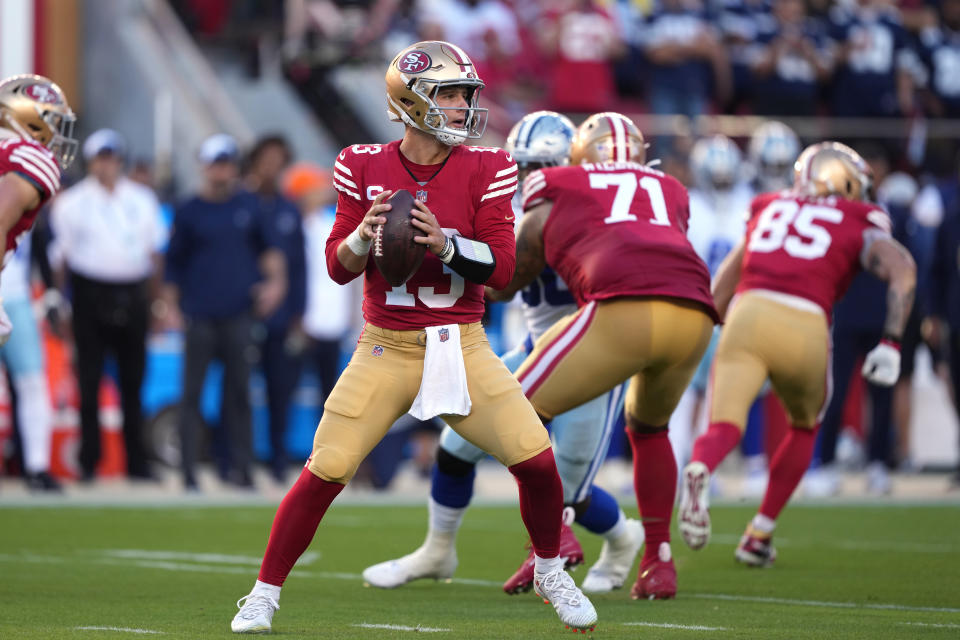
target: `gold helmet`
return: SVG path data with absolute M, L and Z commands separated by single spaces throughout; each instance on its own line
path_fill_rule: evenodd
M 578 129 L 571 148 L 571 164 L 629 161 L 644 164 L 646 157 L 646 145 L 643 135 L 630 118 L 616 112 L 605 112 L 592 115 L 583 122 Z
M 22 137 L 31 139 L 52 151 L 63 169 L 70 165 L 77 153 L 78 141 L 72 137 L 75 116 L 59 86 L 43 76 L 28 74 L 11 76 L 0 83 L 0 126 L 12 130 Z
M 856 151 L 845 145 L 837 142 L 827 141 L 808 146 L 800 155 L 794 164 L 794 187 L 800 194 L 816 196 L 836 195 L 849 200 L 869 200 L 873 198 L 873 172 L 867 163 Z
M 484 85 L 470 59 L 463 50 L 452 44 L 441 41 L 424 41 L 412 45 L 401 51 L 391 62 L 385 76 L 388 105 L 388 115 L 392 121 L 401 121 L 407 125 L 434 135 L 439 142 L 448 145 L 458 145 L 470 138 L 475 139 L 482 136 L 486 126 L 487 109 L 478 108 L 478 95 Z M 460 86 L 468 88 L 466 109 L 438 106 L 434 100 L 440 87 Z M 448 111 L 459 111 L 467 111 L 463 128 L 449 126 Z

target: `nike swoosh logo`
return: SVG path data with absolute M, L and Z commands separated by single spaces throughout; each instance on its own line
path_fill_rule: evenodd
M 505 218 L 507 221 L 511 221 L 515 219 L 515 216 L 508 216 L 510 217 L 505 216 Z

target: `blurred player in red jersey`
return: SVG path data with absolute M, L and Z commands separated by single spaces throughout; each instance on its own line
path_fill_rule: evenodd
M 76 154 L 78 143 L 72 136 L 75 117 L 61 89 L 47 78 L 38 75 L 24 74 L 10 77 L 0 82 L 0 232 L 5 235 L 3 265 L 7 263 L 21 238 L 30 230 L 41 207 L 59 191 L 61 170 L 69 166 Z M 10 321 L 0 304 L 0 346 L 7 341 L 12 330 Z
M 274 521 L 259 578 L 231 625 L 235 633 L 269 632 L 283 581 L 312 539 L 326 509 L 357 470 L 358 465 L 397 419 L 408 411 L 422 420 L 440 415 L 449 426 L 507 466 L 519 484 L 521 514 L 537 556 L 534 583 L 537 593 L 551 602 L 563 622 L 574 629 L 593 628 L 597 612 L 566 572 L 558 552 L 563 505 L 562 487 L 546 431 L 512 374 L 490 348 L 480 322 L 484 310 L 483 285 L 503 289 L 513 274 L 515 251 L 511 198 L 517 187 L 517 164 L 501 149 L 461 145 L 482 135 L 486 112 L 477 105 L 483 84 L 466 54 L 454 45 L 439 41 L 419 42 L 400 52 L 389 65 L 385 80 L 390 118 L 405 124 L 404 139 L 385 145 L 355 145 L 342 150 L 334 164 L 334 186 L 340 191 L 336 219 L 325 249 L 330 276 L 342 285 L 364 273 L 363 313 L 367 323 L 351 360 L 327 400 L 306 467 L 281 504 Z M 414 225 L 426 234 L 415 239 L 429 249 L 420 269 L 403 285 L 391 288 L 368 256 L 375 226 L 386 222 L 387 199 L 396 189 L 405 189 L 417 196 Z
M 771 566 L 776 556 L 771 540 L 776 520 L 809 465 L 820 420 L 831 394 L 829 320 L 832 307 L 861 268 L 889 283 L 884 338 L 866 357 L 862 375 L 875 384 L 891 386 L 898 380 L 900 364 L 899 343 L 913 303 L 917 268 L 906 249 L 892 238 L 889 215 L 872 202 L 872 171 L 853 149 L 832 141 L 809 146 L 796 161 L 793 191 L 760 194 L 753 202 L 744 240 L 725 260 L 714 279 L 714 300 L 725 321 L 711 374 L 710 429 L 695 442 L 692 461 L 684 468 L 678 526 L 687 545 L 699 550 L 709 541 L 711 529 L 708 507 L 709 476 L 739 442 L 750 404 L 768 377 L 792 420 L 792 428 L 770 461 L 769 483 L 757 515 L 748 526 L 735 554 L 738 561 L 754 566 Z
M 708 270 L 687 239 L 688 197 L 685 188 L 674 178 L 645 165 L 645 143 L 641 133 L 630 119 L 614 112 L 591 115 L 579 128 L 570 153 L 572 166 L 543 169 L 528 176 L 523 185 L 524 216 L 517 229 L 518 263 L 511 287 L 525 286 L 548 265 L 566 282 L 580 309 L 549 328 L 516 373 L 525 393 L 544 421 L 577 406 L 630 379 L 625 401 L 627 431 L 634 454 L 634 480 L 647 546 L 631 594 L 633 598 L 670 598 L 676 594 L 676 573 L 670 552 L 669 529 L 677 482 L 677 467 L 667 432 L 668 419 L 693 375 L 709 341 L 715 320 Z

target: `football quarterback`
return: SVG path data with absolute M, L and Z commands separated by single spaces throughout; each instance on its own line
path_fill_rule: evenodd
M 269 631 L 283 584 L 293 565 L 312 540 L 327 508 L 355 473 L 358 465 L 397 419 L 409 412 L 423 421 L 439 415 L 453 429 L 504 464 L 518 481 L 521 514 L 535 550 L 534 590 L 553 606 L 561 621 L 575 629 L 593 629 L 597 619 L 595 608 L 566 572 L 559 551 L 563 502 L 562 487 L 547 432 L 509 370 L 493 352 L 480 323 L 484 310 L 484 285 L 502 289 L 510 280 L 516 259 L 511 198 L 517 188 L 517 165 L 504 150 L 462 144 L 481 135 L 486 112 L 477 105 L 483 83 L 466 52 L 449 42 L 431 41 L 412 44 L 392 58 L 385 76 L 389 117 L 404 124 L 403 139 L 386 144 L 353 145 L 341 151 L 334 163 L 334 184 L 339 192 L 335 224 L 326 245 L 327 271 L 340 285 L 364 276 L 363 313 L 366 323 L 350 362 L 327 399 L 307 465 L 278 508 L 257 582 L 250 594 L 242 598 L 230 628 L 239 634 Z M 391 194 L 401 189 L 416 195 L 410 223 L 423 233 L 413 240 L 428 247 L 421 265 L 403 285 L 391 287 L 369 256 L 377 226 L 385 224 Z
M 864 358 L 863 375 L 873 383 L 889 386 L 897 382 L 900 366 L 899 343 L 915 296 L 916 268 L 907 250 L 892 238 L 890 216 L 873 202 L 872 172 L 866 162 L 851 148 L 833 141 L 808 146 L 795 162 L 793 190 L 762 194 L 753 200 L 744 238 L 724 262 L 714 280 L 715 306 L 726 320 L 717 349 L 711 377 L 710 429 L 695 442 L 692 460 L 683 471 L 678 528 L 690 548 L 701 549 L 710 539 L 709 476 L 740 440 L 748 408 L 767 378 L 788 412 L 792 427 L 770 461 L 769 482 L 757 515 L 750 521 L 735 553 L 736 560 L 754 566 L 771 566 L 776 556 L 772 538 L 776 520 L 810 463 L 819 424 L 831 393 L 829 374 L 830 345 L 829 320 L 832 308 L 861 268 L 889 283 L 884 339 Z

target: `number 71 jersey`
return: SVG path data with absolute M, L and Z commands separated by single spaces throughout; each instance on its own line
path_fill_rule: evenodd
M 892 225 L 888 214 L 875 204 L 832 197 L 806 197 L 787 192 L 761 194 L 753 200 L 745 240 L 746 244 L 738 292 L 753 289 L 764 289 L 801 297 L 819 305 L 829 318 L 834 304 L 845 292 L 860 268 L 869 244 L 877 237 L 890 235 Z
M 691 300 L 701 304 L 716 319 L 710 288 L 710 276 L 707 268 L 686 237 L 689 214 L 688 194 L 681 183 L 668 175 L 632 161 L 548 168 L 530 174 L 523 184 L 523 208 L 529 210 L 547 199 L 553 203 L 543 234 L 546 261 L 559 274 L 581 307 L 589 301 L 632 296 L 670 297 Z

